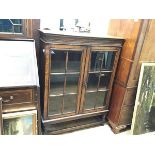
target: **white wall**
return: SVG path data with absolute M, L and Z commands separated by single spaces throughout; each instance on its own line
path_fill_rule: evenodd
M 107 18 L 97 18 L 99 19 L 95 18 L 97 19 L 79 19 L 81 22 L 85 24 L 85 23 L 90 21 L 91 25 L 91 33 L 93 34 L 102 35 L 106 35 L 108 28 L 109 20 L 111 19 Z M 51 20 L 48 16 L 48 18 L 41 19 L 41 26 L 40 24 L 41 29 L 46 28 L 48 28 L 52 30 L 53 31 L 57 31 L 59 30 L 60 20 L 61 19 L 55 18 L 51 18 Z M 64 24 L 66 27 L 67 31 L 71 31 L 71 27 L 73 27 L 74 19 L 66 19 L 68 18 L 64 19 Z

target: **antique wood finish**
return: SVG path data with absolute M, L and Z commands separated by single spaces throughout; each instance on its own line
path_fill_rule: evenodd
M 132 120 L 133 108 L 135 101 L 137 86 L 139 76 L 140 68 L 142 62 L 150 62 L 155 61 L 154 52 L 155 47 L 153 43 L 154 41 L 155 29 L 154 31 L 153 27 L 155 24 L 154 20 L 140 20 L 136 21 L 132 20 L 111 20 L 109 28 L 109 34 L 121 37 L 124 37 L 126 40 L 124 46 L 122 50 L 121 56 L 116 73 L 115 81 L 114 83 L 114 87 L 110 103 L 110 111 L 108 117 L 109 122 L 111 125 L 113 129 L 117 133 L 128 125 L 130 125 Z M 121 89 L 121 94 L 120 92 Z
M 88 35 L 66 34 L 56 33 L 58 34 L 52 33 L 49 31 L 40 31 L 40 39 L 41 43 L 40 58 L 42 58 L 40 65 L 40 77 L 41 89 L 42 89 L 41 93 L 44 97 L 42 108 L 42 113 L 44 128 L 44 134 L 57 134 L 61 133 L 66 132 L 97 125 L 101 124 L 105 121 L 105 117 L 108 111 L 109 100 L 110 98 L 112 86 L 117 65 L 120 53 L 121 48 L 124 41 L 123 39 L 119 38 L 105 37 L 107 38 L 100 37 L 96 37 Z M 49 115 L 48 112 L 48 98 L 50 89 L 50 85 L 52 90 L 52 84 L 51 86 L 49 76 L 53 74 L 50 70 L 52 70 L 51 67 L 52 59 L 51 54 L 51 50 L 58 50 L 59 52 L 64 51 L 72 51 L 72 53 L 79 51 L 82 55 L 81 54 L 80 69 L 80 74 L 78 82 L 78 87 L 76 107 L 75 112 L 71 112 Z M 113 65 L 111 70 L 106 72 L 111 73 L 109 83 L 107 89 L 103 88 L 107 91 L 107 95 L 105 98 L 105 105 L 96 108 L 96 103 L 94 103 L 94 108 L 87 108 L 89 109 L 84 108 L 85 104 L 84 103 L 86 99 L 85 94 L 86 96 L 87 90 L 86 92 L 87 84 L 88 74 L 97 74 L 100 76 L 102 70 L 94 72 L 89 70 L 90 66 L 91 57 L 93 52 L 103 53 L 106 52 L 110 53 L 114 55 Z M 95 122 L 88 124 L 84 120 L 88 120 L 92 117 L 97 119 L 101 118 L 99 122 Z M 66 55 L 65 62 L 65 67 L 68 60 L 68 55 Z M 99 89 L 100 79 L 97 84 L 97 90 Z M 61 112 L 63 111 L 64 101 L 61 106 Z M 65 127 L 58 130 L 59 125 Z M 66 89 L 66 79 L 64 85 L 64 89 Z M 99 65 L 103 65 L 103 61 L 102 63 Z M 80 122 L 77 125 L 76 122 Z M 71 72 L 67 74 L 72 74 Z M 105 70 L 103 73 L 107 71 Z M 94 93 L 95 91 L 91 91 Z M 65 126 L 62 124 L 66 124 Z M 53 130 L 55 127 L 55 131 Z M 100 90 L 101 92 L 104 91 Z
M 114 47 L 97 47 L 93 46 L 95 47 L 88 48 L 87 54 L 87 58 L 85 63 L 86 63 L 84 74 L 84 78 L 83 80 L 84 86 L 82 87 L 81 104 L 81 111 L 79 112 L 84 113 L 86 113 L 96 111 L 95 109 L 89 110 L 85 109 L 84 111 L 84 102 L 86 91 L 87 84 L 86 83 L 88 75 L 88 71 L 90 66 L 90 62 L 89 64 L 91 57 L 91 52 L 96 50 L 97 51 L 101 51 L 116 52 L 115 60 L 114 61 L 114 65 L 110 81 L 108 88 L 109 91 L 108 92 L 107 97 L 105 103 L 106 101 L 105 107 L 99 107 L 97 111 L 99 111 L 107 108 L 108 106 L 109 101 L 111 94 L 111 90 L 114 78 L 117 65 L 120 52 L 118 48 Z
M 86 116 L 87 117 L 82 117 L 78 119 L 73 119 L 69 121 L 66 122 L 62 121 L 64 122 L 48 123 L 50 124 L 46 123 L 45 126 L 45 133 L 43 134 L 59 134 L 66 133 L 68 132 L 77 130 L 82 129 L 88 128 L 96 126 L 102 125 L 104 124 L 103 119 L 103 114 L 101 115 L 102 114 L 94 116 L 93 115 L 88 117 Z
M 45 89 L 44 96 L 44 103 L 48 103 L 48 99 L 50 86 L 49 87 L 50 79 L 49 81 L 50 71 L 49 69 L 51 65 L 51 57 L 50 50 L 56 49 L 59 50 L 69 50 L 76 51 L 74 50 L 82 51 L 81 63 L 80 77 L 78 87 L 78 91 L 77 104 L 76 111 L 77 115 L 79 113 L 80 103 L 80 96 L 79 94 L 81 93 L 81 89 L 83 78 L 82 74 L 81 73 L 85 72 L 84 71 L 84 65 L 85 65 L 84 63 L 86 55 L 86 48 L 84 48 L 81 46 L 76 46 L 68 45 L 70 46 L 66 45 L 65 46 L 63 45 L 46 45 L 48 46 L 44 45 L 48 48 L 46 51 L 46 48 L 44 53 L 45 55 L 45 77 L 44 81 L 45 83 L 45 87 L 49 89 Z M 45 121 L 47 119 L 52 119 L 59 118 L 61 115 L 61 117 L 65 117 L 75 115 L 75 113 L 71 113 L 58 115 L 54 115 L 52 116 L 48 115 L 48 104 L 44 104 L 44 117 Z
M 4 91 L 0 91 L 0 95 L 3 99 L 3 104 L 15 104 L 15 103 L 19 104 L 23 102 L 28 103 L 32 102 L 32 90 L 30 89 L 26 89 L 28 90 L 18 90 Z

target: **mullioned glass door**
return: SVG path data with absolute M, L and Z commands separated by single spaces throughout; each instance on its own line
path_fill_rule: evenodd
M 80 85 L 81 75 L 81 70 L 83 57 L 83 53 L 82 50 L 74 50 L 68 49 L 70 50 L 64 49 L 50 49 L 51 57 L 49 81 L 49 87 L 48 108 L 48 116 L 60 116 L 68 114 L 75 114 L 78 110 L 78 101 Z
M 83 104 L 82 110 L 83 112 L 90 111 L 96 111 L 99 109 L 103 109 L 107 104 L 107 97 L 109 94 L 110 87 L 110 83 L 112 78 L 112 74 L 114 69 L 114 64 L 116 53 L 116 51 L 106 50 L 93 50 L 88 52 L 89 54 L 88 63 L 88 67 L 85 80 L 84 83 L 84 87 L 83 96 L 84 94 L 83 101 L 82 100 Z

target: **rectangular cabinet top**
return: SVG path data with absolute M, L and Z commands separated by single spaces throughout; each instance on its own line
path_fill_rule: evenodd
M 40 35 L 41 39 L 44 43 L 63 44 L 78 45 L 91 45 L 108 46 L 109 44 L 115 46 L 122 46 L 124 42 L 124 39 L 119 37 L 109 36 L 94 35 L 91 33 L 82 33 L 72 32 L 74 33 L 65 32 L 61 31 L 53 32 L 50 30 L 38 30 L 40 31 Z

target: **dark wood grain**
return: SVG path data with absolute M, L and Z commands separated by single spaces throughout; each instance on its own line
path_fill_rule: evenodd
M 115 74 L 116 69 L 119 57 L 124 40 L 122 38 L 112 37 L 102 37 L 86 36 L 82 35 L 82 36 L 75 35 L 55 34 L 43 31 L 40 31 L 41 40 L 41 44 L 40 57 L 42 59 L 40 63 L 42 69 L 40 73 L 41 83 L 42 92 L 44 100 L 42 104 L 42 108 L 43 122 L 45 128 L 46 134 L 51 133 L 52 129 L 52 125 L 48 124 L 61 123 L 71 120 L 76 123 L 76 120 L 80 118 L 83 119 L 88 118 L 92 116 L 95 117 L 103 112 L 107 112 L 108 110 L 109 100 L 111 95 L 111 91 Z M 60 112 L 55 114 L 49 114 L 49 108 L 48 101 L 50 90 L 53 86 L 51 85 L 49 90 L 49 85 L 51 78 L 49 78 L 52 70 L 51 65 L 52 60 L 51 58 L 50 49 L 55 50 L 59 50 L 59 52 L 63 52 L 63 50 L 67 52 L 70 51 L 73 53 L 79 50 L 82 54 L 80 65 L 80 79 L 79 77 L 76 105 L 75 111 L 64 113 L 62 113 L 64 105 L 59 107 L 61 108 Z M 106 98 L 103 97 L 103 103 L 100 107 L 94 106 L 94 108 L 86 109 L 85 106 L 85 96 L 87 93 L 87 82 L 88 74 L 90 66 L 91 56 L 94 51 L 101 53 L 107 52 L 111 52 L 115 53 L 114 61 L 111 72 L 110 82 L 107 84 L 108 89 Z M 57 133 L 69 131 L 73 130 L 73 128 L 68 127 L 68 129 L 57 131 L 52 132 Z M 66 82 L 64 84 L 64 88 L 63 92 L 65 92 Z M 77 124 L 76 129 L 80 128 Z M 87 125 L 85 123 L 85 128 Z M 70 105 L 68 102 L 68 106 Z M 105 118 L 105 116 L 101 115 Z M 52 106 L 49 107 L 52 108 Z M 99 80 L 98 83 L 99 85 Z M 58 109 L 58 104 L 57 107 Z M 82 124 L 81 127 L 82 129 Z
M 125 108 L 125 106 L 129 105 L 133 106 L 135 101 L 136 91 L 137 86 L 139 77 L 141 63 L 144 62 L 151 62 L 155 61 L 154 52 L 155 48 L 153 43 L 154 41 L 154 36 L 155 32 L 154 29 L 155 21 L 153 20 L 141 20 L 135 21 L 131 19 L 129 20 L 111 20 L 109 26 L 109 34 L 112 35 L 120 37 L 124 37 L 126 40 L 123 47 L 120 60 L 118 66 L 116 73 L 115 82 L 114 86 L 115 84 L 120 85 L 124 91 L 123 96 L 120 96 L 120 100 L 116 101 L 114 100 L 117 99 L 117 95 L 119 93 L 119 89 L 112 92 L 112 99 L 110 103 L 111 106 L 108 118 L 114 128 L 118 128 L 119 130 L 119 124 L 124 125 L 131 124 L 132 115 L 133 111 L 132 112 L 133 108 Z M 124 113 L 124 110 L 122 109 L 126 109 Z

